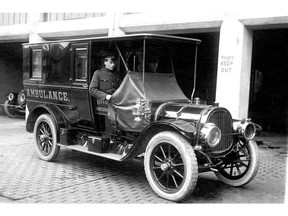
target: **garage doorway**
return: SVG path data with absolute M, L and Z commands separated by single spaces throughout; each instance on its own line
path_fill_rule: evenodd
M 288 46 L 288 29 L 274 29 L 272 30 L 255 30 L 253 34 L 252 64 L 251 79 L 251 86 L 249 106 L 249 116 L 253 118 L 251 119 L 262 126 L 264 131 L 270 132 L 287 133 L 288 93 Z
M 198 39 L 202 41 L 198 48 L 197 74 L 196 83 L 196 89 L 194 97 L 198 97 L 202 100 L 209 104 L 214 104 L 216 96 L 217 69 L 218 60 L 219 42 L 220 32 L 211 32 L 209 33 L 202 33 L 186 34 L 176 35 L 179 36 Z M 186 75 L 181 77 L 177 77 L 177 81 L 179 82 L 179 85 L 186 96 L 190 99 L 193 88 L 193 72 L 187 71 Z
M 16 93 L 20 92 L 23 88 L 23 79 L 22 66 L 23 62 L 22 47 L 22 43 L 0 43 L 0 104 L 4 103 L 6 99 L 6 97 L 10 92 L 14 92 Z

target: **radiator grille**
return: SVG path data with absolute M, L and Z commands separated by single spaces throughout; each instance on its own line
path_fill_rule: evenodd
M 233 143 L 232 130 L 232 118 L 230 113 L 226 110 L 217 110 L 211 113 L 209 117 L 208 116 L 207 122 L 212 123 L 213 123 L 220 128 L 221 132 L 221 140 L 219 144 L 216 147 L 210 148 L 211 151 L 216 153 L 216 152 L 220 151 L 219 152 L 227 150 L 232 144 Z

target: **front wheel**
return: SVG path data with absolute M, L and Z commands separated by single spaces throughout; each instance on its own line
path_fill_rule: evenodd
M 231 186 L 236 187 L 242 186 L 250 182 L 256 175 L 259 167 L 260 161 L 258 147 L 255 141 L 252 140 L 246 143 L 239 141 L 231 153 L 230 153 L 225 157 L 215 173 L 219 180 L 226 184 Z
M 4 113 L 8 116 L 12 118 L 16 118 L 20 116 L 18 111 L 14 108 L 9 100 L 6 100 L 4 103 L 3 107 L 4 111 Z
M 40 158 L 41 159 L 47 161 L 51 161 L 55 160 L 58 155 L 60 148 L 57 144 L 57 131 L 56 126 L 51 116 L 47 114 L 43 114 L 38 117 L 38 118 L 35 124 L 34 129 L 34 135 L 36 144 L 35 148 L 37 153 Z
M 193 191 L 196 185 L 198 177 L 198 166 L 196 157 L 194 151 L 188 141 L 178 134 L 176 132 L 161 132 L 155 135 L 149 142 L 146 148 L 144 162 L 144 166 L 147 179 L 154 192 L 161 197 L 168 200 L 178 202 L 187 199 Z

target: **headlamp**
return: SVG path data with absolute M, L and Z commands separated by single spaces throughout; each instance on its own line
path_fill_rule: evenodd
M 250 119 L 247 120 L 234 122 L 233 124 L 233 128 L 234 132 L 235 132 L 239 133 L 241 137 L 249 141 L 253 139 L 256 133 L 256 129 L 255 124 L 250 121 Z
M 19 105 L 21 105 L 25 103 L 26 99 L 25 94 L 21 92 L 21 93 L 18 94 L 18 96 L 17 100 Z
M 11 92 L 8 96 L 8 100 L 11 101 L 14 99 L 14 94 L 12 93 Z
M 215 124 L 211 123 L 206 123 L 203 127 L 200 132 L 200 138 L 211 147 L 216 147 L 214 146 L 218 145 L 221 139 L 221 131 Z

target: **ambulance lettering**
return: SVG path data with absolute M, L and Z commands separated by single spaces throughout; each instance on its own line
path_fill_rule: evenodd
M 67 92 L 57 91 L 38 90 L 36 89 L 26 89 L 27 98 L 28 97 L 37 98 L 41 98 L 51 100 L 68 101 L 70 101 Z

